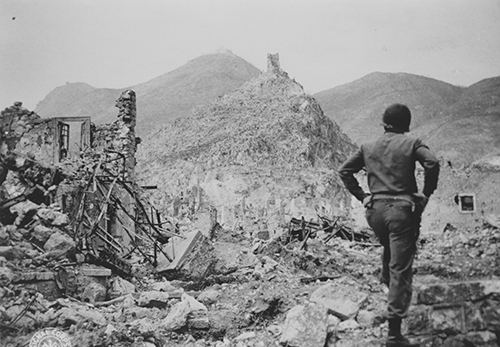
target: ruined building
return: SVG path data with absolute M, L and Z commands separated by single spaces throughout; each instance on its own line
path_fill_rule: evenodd
M 156 253 L 163 250 L 144 243 L 157 244 L 158 240 L 166 242 L 171 234 L 163 227 L 162 218 L 153 207 L 141 200 L 141 190 L 135 181 L 136 151 L 140 139 L 135 137 L 136 115 L 136 98 L 134 90 L 125 90 L 115 104 L 118 109 L 117 120 L 110 124 L 94 125 L 89 117 L 71 117 L 43 118 L 23 108 L 20 101 L 3 111 L 0 124 L 2 135 L 1 147 L 3 180 L 1 209 L 3 223 L 25 223 L 18 214 L 12 214 L 9 208 L 24 201 L 50 206 L 55 203 L 69 216 L 69 229 L 76 243 L 76 249 L 90 261 L 96 262 L 124 274 L 130 273 L 130 266 L 122 258 L 135 249 L 146 249 L 144 257 L 152 263 L 156 263 Z

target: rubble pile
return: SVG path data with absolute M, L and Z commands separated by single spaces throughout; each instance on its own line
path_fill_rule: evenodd
M 195 279 L 162 279 L 159 275 L 135 276 L 126 279 L 103 267 L 84 263 L 69 267 L 69 259 L 51 258 L 42 265 L 22 265 L 31 261 L 26 255 L 19 258 L 10 257 L 1 260 L 2 299 L 2 325 L 7 341 L 19 344 L 29 341 L 31 333 L 42 327 L 57 327 L 66 331 L 77 346 L 147 345 L 157 346 L 325 346 L 379 346 L 385 337 L 387 327 L 384 318 L 386 297 L 384 286 L 378 282 L 379 252 L 378 247 L 335 238 L 325 244 L 321 238 L 307 240 L 307 249 L 301 249 L 302 242 L 298 240 L 284 244 L 281 239 L 257 240 L 247 237 L 234 238 L 223 235 L 211 241 L 205 240 L 218 263 L 210 281 Z M 445 342 L 450 346 L 471 341 L 478 346 L 493 346 L 496 341 L 494 335 L 498 328 L 497 280 L 491 280 L 477 290 L 453 290 L 454 284 L 447 285 L 445 277 L 416 277 L 415 308 L 407 329 L 427 346 L 437 346 Z M 472 317 L 483 317 L 465 324 L 466 330 L 457 329 L 446 310 L 448 306 L 461 308 L 478 307 Z M 2 227 L 1 243 L 21 248 L 25 254 L 32 254 L 36 260 L 43 252 L 16 240 L 17 226 Z M 64 219 L 54 207 L 41 209 L 34 218 L 48 228 L 63 228 L 49 223 Z M 435 245 L 425 242 L 416 261 L 417 269 L 424 260 L 422 255 L 447 245 L 438 239 Z M 67 283 L 65 292 L 51 297 L 48 284 L 51 280 L 55 291 L 61 283 Z M 471 293 L 474 297 L 459 299 L 452 293 Z M 62 269 L 51 275 L 43 269 Z M 70 296 L 71 282 L 77 289 Z M 36 287 L 29 287 L 29 282 L 36 282 Z M 71 257 L 68 249 L 64 257 Z
M 460 230 L 448 224 L 442 234 L 432 234 L 424 236 L 421 240 L 425 244 L 418 256 L 419 260 L 417 271 L 421 274 L 433 274 L 440 277 L 452 280 L 467 280 L 473 278 L 488 278 L 492 276 L 500 276 L 500 251 L 498 247 L 500 240 L 500 229 L 492 225 L 486 223 L 481 226 L 471 229 Z
M 145 142 L 138 152 L 138 178 L 145 184 L 156 184 L 159 190 L 153 192 L 153 199 L 166 215 L 182 219 L 195 219 L 197 214 L 213 207 L 217 210 L 219 224 L 225 229 L 240 230 L 255 235 L 268 233 L 272 236 L 282 232 L 291 218 L 303 215 L 306 221 L 316 217 L 317 212 L 329 215 L 347 215 L 350 199 L 338 178 L 331 174 L 355 148 L 339 127 L 325 116 L 316 100 L 305 92 L 302 86 L 279 67 L 278 59 L 269 56 L 270 66 L 268 71 L 246 83 L 235 91 L 218 98 L 206 106 L 195 109 L 190 117 L 179 119 L 161 129 Z

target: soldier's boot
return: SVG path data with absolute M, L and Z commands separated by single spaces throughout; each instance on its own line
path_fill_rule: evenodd
M 401 318 L 391 318 L 387 321 L 389 321 L 389 330 L 388 337 L 386 341 L 386 347 L 418 347 L 421 345 L 417 343 L 412 343 L 405 337 L 401 333 Z

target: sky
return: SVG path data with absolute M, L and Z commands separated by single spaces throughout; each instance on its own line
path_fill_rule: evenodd
M 352 81 L 374 71 L 415 73 L 466 87 L 484 78 L 500 75 L 500 0 L 216 0 L 0 0 L 0 110 L 19 100 L 30 110 L 53 89 L 68 82 L 85 82 L 95 87 L 122 88 L 143 82 L 179 67 L 195 57 L 226 48 L 261 69 L 265 69 L 267 53 L 279 52 L 282 68 L 304 86 L 307 92 L 313 93 Z

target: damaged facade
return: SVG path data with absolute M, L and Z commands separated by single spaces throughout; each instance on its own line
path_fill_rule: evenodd
M 135 180 L 136 152 L 140 139 L 135 136 L 136 114 L 136 99 L 134 90 L 125 90 L 115 104 L 118 109 L 117 120 L 110 124 L 94 125 L 89 117 L 62 117 L 43 119 L 34 113 L 27 110 L 18 102 L 3 111 L 0 124 L 2 133 L 1 152 L 2 159 L 1 222 L 5 225 L 11 224 L 26 231 L 29 242 L 38 249 L 47 253 L 55 234 L 60 235 L 59 245 L 66 251 L 71 252 L 70 258 L 79 264 L 90 263 L 106 268 L 105 274 L 111 275 L 110 271 L 125 276 L 131 276 L 132 266 L 127 259 L 135 252 L 142 255 L 144 261 L 156 266 L 160 255 L 169 262 L 173 260 L 162 248 L 175 233 L 170 230 L 171 224 L 152 206 L 142 198 L 142 191 Z M 59 292 L 71 292 L 72 285 L 59 281 Z M 75 270 L 72 266 L 63 268 L 64 277 Z M 44 280 L 53 279 L 53 275 L 42 275 Z M 31 282 L 37 282 L 37 276 L 31 277 Z M 51 226 L 59 230 L 50 231 Z M 44 214 L 51 217 L 44 219 Z

